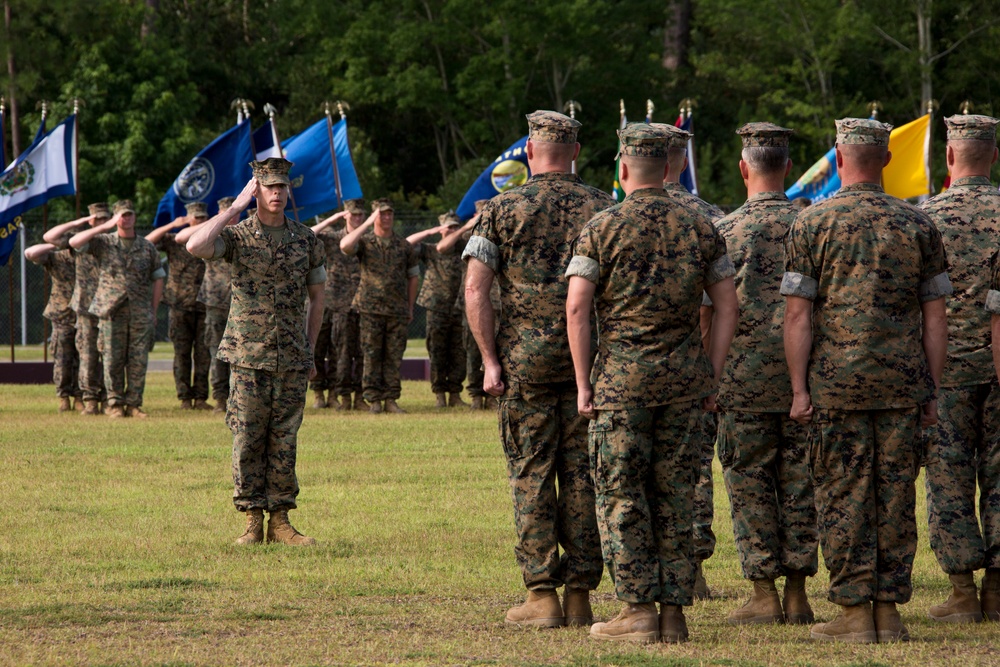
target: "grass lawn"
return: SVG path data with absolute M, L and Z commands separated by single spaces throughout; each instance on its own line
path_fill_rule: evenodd
M 170 373 L 149 375 L 145 402 L 152 419 L 119 421 L 58 414 L 52 386 L 0 386 L 0 497 L 6 498 L 0 533 L 0 664 L 209 664 L 620 665 L 990 665 L 1000 664 L 999 625 L 953 626 L 931 624 L 925 610 L 945 598 L 948 586 L 926 543 L 924 502 L 919 503 L 921 540 L 915 568 L 913 601 L 901 610 L 914 640 L 907 644 L 864 646 L 813 643 L 806 627 L 730 627 L 724 617 L 749 592 L 738 568 L 721 474 L 716 470 L 716 555 L 706 563 L 706 576 L 719 597 L 686 610 L 693 641 L 685 645 L 618 646 L 589 640 L 585 629 L 529 631 L 504 626 L 504 610 L 523 599 L 521 580 L 513 558 L 514 532 L 504 466 L 493 414 L 435 410 L 427 383 L 405 383 L 401 405 L 412 412 L 404 417 L 307 410 L 299 441 L 300 509 L 290 515 L 296 527 L 321 541 L 319 548 L 234 547 L 244 523 L 231 504 L 231 437 L 220 416 L 176 410 Z M 836 609 L 825 600 L 826 572 L 808 583 L 819 619 L 831 619 Z M 595 597 L 596 616 L 606 620 L 619 610 L 606 577 Z

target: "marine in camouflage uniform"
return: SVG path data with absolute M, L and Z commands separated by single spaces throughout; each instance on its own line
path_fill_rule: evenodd
M 369 404 L 371 412 L 404 413 L 396 402 L 401 394 L 400 370 L 407 340 L 407 326 L 412 317 L 412 309 L 419 277 L 419 266 L 415 252 L 407 241 L 392 231 L 393 205 L 387 198 L 372 202 L 373 215 L 341 241 L 341 249 L 347 256 L 357 256 L 360 268 L 360 281 L 353 305 L 360 313 L 361 345 L 363 357 L 362 387 L 364 400 Z M 374 224 L 376 234 L 365 234 Z
M 167 276 L 163 299 L 170 307 L 168 334 L 174 348 L 173 370 L 176 392 L 182 409 L 212 409 L 211 405 L 206 402 L 209 390 L 209 369 L 212 360 L 205 339 L 206 307 L 197 300 L 206 269 L 204 261 L 189 254 L 181 243 L 176 242 L 176 232 L 169 231 L 183 226 L 200 224 L 207 219 L 207 205 L 202 202 L 193 202 L 186 205 L 187 215 L 151 232 L 145 237 L 166 255 L 169 272 Z
M 591 418 L 589 429 L 591 468 L 596 488 L 597 513 L 605 562 L 614 582 L 616 597 L 627 604 L 618 618 L 592 626 L 591 636 L 601 639 L 678 642 L 688 639 L 681 606 L 692 604 L 694 592 L 693 499 L 701 452 L 701 401 L 715 392 L 714 367 L 701 342 L 699 312 L 704 289 L 720 298 L 719 322 L 709 349 L 717 343 L 724 347 L 714 355 L 720 367 L 736 326 L 737 312 L 731 265 L 725 242 L 709 220 L 693 209 L 679 203 L 661 188 L 670 141 L 667 125 L 635 123 L 620 131 L 621 181 L 627 195 L 623 202 L 596 216 L 584 227 L 572 250 L 574 255 L 565 274 L 570 280 L 567 308 L 581 414 Z M 600 338 L 596 360 L 592 364 L 589 317 L 595 307 Z M 657 616 L 656 602 L 661 603 L 662 617 Z
M 75 260 L 68 246 L 69 235 L 65 235 L 57 244 L 41 244 L 25 249 L 25 257 L 34 263 L 43 267 L 50 280 L 50 292 L 43 314 L 52 324 L 49 346 L 53 357 L 53 379 L 60 402 L 59 412 L 71 411 L 70 398 L 75 398 L 78 406 L 82 409 L 81 394 L 78 383 L 79 358 L 75 342 L 75 314 L 71 307 L 71 300 L 75 282 Z
M 586 422 L 577 412 L 573 367 L 566 337 L 565 303 L 568 281 L 562 276 L 570 259 L 570 245 L 588 219 L 614 202 L 607 194 L 584 184 L 569 168 L 580 145 L 575 142 L 580 123 L 554 111 L 538 111 L 529 115 L 528 160 L 533 175 L 526 184 L 500 193 L 486 204 L 462 256 L 468 263 L 466 312 L 485 361 L 485 378 L 499 395 L 499 428 L 512 493 L 517 534 L 516 556 L 528 594 L 527 602 L 508 611 L 506 622 L 525 625 L 590 624 L 589 591 L 596 588 L 603 572 L 595 511 L 595 499 L 586 445 Z M 494 342 L 494 313 L 488 297 L 495 276 L 500 285 L 503 314 Z M 566 592 L 562 607 L 554 590 L 565 584 Z
M 713 555 L 716 541 L 712 526 L 714 515 L 714 498 L 713 465 L 719 420 L 715 412 L 703 411 L 699 422 L 700 456 L 699 478 L 695 489 L 693 518 L 694 556 L 696 563 L 695 597 L 699 599 L 707 599 L 712 595 L 704 577 L 702 563 Z M 692 133 L 668 125 L 670 146 L 668 159 L 670 168 L 663 186 L 669 197 L 696 211 L 706 219 L 713 222 L 722 219 L 725 215 L 722 210 L 691 193 L 678 181 L 688 162 L 686 151 Z
M 412 234 L 407 240 L 414 247 L 417 257 L 426 266 L 424 279 L 417 298 L 416 303 L 426 309 L 427 327 L 426 343 L 430 361 L 431 387 L 436 396 L 436 407 L 442 408 L 447 407 L 468 406 L 461 399 L 462 385 L 466 375 L 466 356 L 463 338 L 463 325 L 461 313 L 454 308 L 459 292 L 463 291 L 462 281 L 465 265 L 459 253 L 452 252 L 442 253 L 438 251 L 437 244 L 423 242 L 424 238 L 439 232 L 443 238 L 457 233 L 462 223 L 452 210 L 439 216 L 440 226 Z
M 186 246 L 196 256 L 231 264 L 231 314 L 217 355 L 231 365 L 230 388 L 226 419 L 233 436 L 233 499 L 236 509 L 247 513 L 247 528 L 236 544 L 249 545 L 264 541 L 263 510 L 270 512 L 266 540 L 296 546 L 314 545 L 316 541 L 297 532 L 288 521 L 288 511 L 295 508 L 299 487 L 296 475 L 297 433 L 302 421 L 309 376 L 314 367 L 313 348 L 322 319 L 323 284 L 326 278 L 323 246 L 309 228 L 283 215 L 290 185 L 288 173 L 293 164 L 280 157 L 251 163 L 254 176 L 229 209 L 220 213 L 193 234 Z M 248 206 L 252 194 L 258 198 L 258 211 L 241 224 L 226 226 Z
M 135 211 L 131 200 L 120 200 L 114 204 L 114 217 L 106 223 L 76 235 L 69 241 L 73 247 L 96 257 L 99 268 L 99 282 L 88 312 L 100 319 L 100 348 L 103 355 L 105 384 L 108 390 L 109 417 L 147 417 L 141 409 L 150 347 L 154 328 L 154 313 L 159 300 L 164 274 L 155 245 L 134 233 Z M 100 233 L 117 228 L 116 234 Z
M 908 634 L 895 605 L 910 600 L 912 566 L 917 540 L 915 517 L 915 481 L 919 468 L 920 428 L 936 420 L 935 388 L 946 352 L 945 297 L 952 293 L 941 235 L 924 212 L 887 194 L 879 184 L 891 127 L 870 119 L 846 119 L 837 122 L 837 156 L 844 185 L 837 194 L 800 212 L 787 236 L 785 270 L 780 291 L 786 298 L 784 333 L 793 391 L 792 418 L 813 424 L 810 458 L 824 558 L 830 574 L 829 599 L 843 608 L 836 620 L 812 627 L 813 639 L 864 642 L 907 640 Z
M 959 115 L 944 119 L 948 129 L 948 164 L 954 179 L 947 190 L 920 205 L 929 214 L 944 238 L 954 292 L 948 299 L 948 356 L 939 397 L 939 423 L 926 433 L 926 482 L 930 545 L 954 588 L 947 602 L 930 608 L 931 619 L 948 622 L 973 622 L 981 620 L 984 611 L 978 598 L 973 571 L 992 567 L 991 582 L 1000 572 L 1000 391 L 992 362 L 990 315 L 983 307 L 989 287 L 986 269 L 1000 237 L 1000 192 L 989 182 L 990 165 L 997 160 L 996 119 L 977 115 Z M 977 476 L 980 484 L 982 531 L 976 515 Z M 1000 616 L 997 601 L 986 615 Z
M 730 624 L 779 622 L 810 623 L 814 618 L 805 593 L 805 578 L 816 574 L 818 567 L 818 537 L 814 499 L 807 458 L 809 440 L 807 427 L 789 418 L 792 391 L 784 355 L 783 333 L 784 299 L 779 292 L 784 258 L 783 239 L 799 210 L 784 196 L 783 181 L 791 166 L 788 156 L 790 130 L 768 123 L 750 123 L 737 130 L 744 144 L 740 168 L 749 196 L 744 205 L 717 223 L 736 271 L 735 283 L 741 317 L 720 382 L 717 401 L 720 408 L 718 450 L 731 507 L 732 524 L 743 576 L 755 583 L 753 595 L 746 605 L 728 614 Z M 774 579 L 785 577 L 784 601 L 779 599 Z M 706 298 L 706 310 L 711 311 L 710 299 Z
M 1000 621 L 1000 523 L 997 518 L 1000 514 L 1000 450 L 995 439 L 980 455 L 981 466 L 980 489 L 980 510 L 984 518 L 984 538 L 986 549 L 984 560 L 986 571 L 982 582 L 981 603 L 984 619 L 992 621 Z M 984 308 L 991 313 L 991 346 L 993 354 L 994 371 L 1000 378 L 1000 252 L 992 254 L 991 263 L 991 281 Z
M 97 258 L 88 253 L 82 253 L 71 248 L 75 264 L 75 280 L 70 305 L 75 314 L 75 344 L 79 357 L 78 381 L 84 404 L 83 415 L 98 415 L 102 409 L 99 404 L 105 402 L 107 398 L 104 382 L 103 361 L 99 348 L 99 319 L 88 312 L 99 281 L 99 268 Z M 102 202 L 89 205 L 89 217 L 56 226 L 45 233 L 44 239 L 58 247 L 68 246 L 69 234 L 81 225 L 97 226 L 106 223 L 111 216 L 107 204 Z
M 345 201 L 345 211 L 313 227 L 324 246 L 326 254 L 327 278 L 324 302 L 324 317 L 316 348 L 317 374 L 311 385 L 317 397 L 313 407 L 334 406 L 338 409 L 351 409 L 351 394 L 357 394 L 356 408 L 361 409 L 361 375 L 363 362 L 361 353 L 359 312 L 351 306 L 360 281 L 360 269 L 357 257 L 350 257 L 340 252 L 340 243 L 344 236 L 363 222 L 366 211 L 364 201 L 359 199 Z M 330 230 L 328 224 L 342 217 L 347 219 L 344 229 Z M 329 397 L 322 394 L 329 390 Z
M 231 267 L 228 262 L 205 260 L 205 273 L 196 300 L 205 307 L 204 343 L 210 358 L 210 366 L 209 379 L 213 397 L 216 402 L 213 412 L 224 412 L 229 394 L 230 366 L 228 362 L 218 358 L 218 351 L 229 316 L 231 297 Z M 233 203 L 235 198 L 228 197 L 218 200 L 219 213 L 226 211 Z M 239 222 L 237 217 L 233 222 Z

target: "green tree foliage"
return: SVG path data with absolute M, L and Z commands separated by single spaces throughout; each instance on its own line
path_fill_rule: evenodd
M 997 113 L 1000 22 L 971 0 L 694 0 L 497 0 L 489 4 L 472 0 L 115 0 L 8 0 L 12 16 L 10 47 L 17 68 L 13 89 L 6 67 L 0 73 L 0 91 L 17 96 L 21 113 L 20 144 L 25 147 L 38 124 L 40 99 L 53 102 L 50 118 L 62 118 L 80 97 L 80 176 L 83 201 L 134 197 L 146 219 L 189 158 L 235 121 L 234 98 L 251 99 L 255 124 L 262 122 L 265 102 L 277 107 L 279 133 L 286 138 L 321 118 L 324 102 L 348 101 L 353 151 L 364 190 L 372 196 L 390 193 L 418 208 L 455 207 L 464 190 L 497 153 L 525 133 L 524 114 L 538 108 L 560 109 L 570 98 L 579 102 L 583 149 L 577 167 L 586 180 L 610 190 L 620 98 L 633 121 L 644 118 L 647 98 L 656 105 L 655 121 L 673 122 L 680 99 L 694 97 L 699 173 L 703 196 L 728 207 L 741 204 L 745 193 L 736 168 L 740 145 L 733 131 L 746 120 L 770 120 L 796 129 L 793 177 L 799 174 L 831 146 L 836 117 L 867 115 L 869 101 L 881 102 L 881 119 L 899 125 L 921 114 L 929 88 L 942 116 L 958 112 L 966 99 L 977 113 Z M 944 177 L 942 126 L 935 129 L 935 181 Z M 682 39 L 687 51 L 680 63 L 669 61 L 664 52 L 670 39 Z M 55 218 L 71 213 L 72 202 L 53 203 Z M 682 13 L 691 23 L 673 24 Z

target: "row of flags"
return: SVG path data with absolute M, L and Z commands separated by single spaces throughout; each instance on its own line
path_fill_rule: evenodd
M 159 203 L 153 227 L 159 227 L 185 214 L 185 205 L 194 202 L 206 202 L 210 217 L 218 212 L 217 202 L 220 198 L 237 195 L 252 176 L 249 162 L 282 156 L 294 163 L 289 176 L 292 183 L 286 214 L 298 220 L 303 220 L 340 207 L 344 201 L 363 197 L 348 143 L 346 117 L 334 124 L 327 114 L 323 119 L 283 142 L 279 140 L 274 120 L 270 119 L 256 131 L 252 131 L 249 119 L 240 120 L 235 126 L 218 137 L 189 162 Z
M 690 107 L 682 107 L 679 115 L 674 124 L 678 128 L 688 132 L 692 135 L 689 139 L 687 145 L 687 162 L 680 176 L 679 182 L 693 195 L 698 196 L 699 192 L 697 184 L 693 129 L 693 115 Z M 615 172 L 612 191 L 612 196 L 616 202 L 624 201 L 625 195 L 621 186 L 619 177 L 620 171 L 620 158 L 615 161 Z M 628 125 L 624 104 L 622 100 L 620 108 L 620 120 L 619 129 L 623 129 Z M 652 120 L 652 103 L 648 102 L 645 123 L 650 124 Z M 620 140 L 618 146 L 620 150 Z

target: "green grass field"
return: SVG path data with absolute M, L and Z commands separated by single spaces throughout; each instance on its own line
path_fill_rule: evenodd
M 299 437 L 300 509 L 290 515 L 296 527 L 321 541 L 319 548 L 299 549 L 272 546 L 238 549 L 231 543 L 242 531 L 242 516 L 231 508 L 231 439 L 220 415 L 178 411 L 169 373 L 150 373 L 146 396 L 147 421 L 58 415 L 52 386 L 0 386 L 0 497 L 6 498 L 0 528 L 0 664 L 300 665 L 336 664 L 649 666 L 656 665 L 1000 665 L 1000 628 L 995 623 L 953 627 L 931 624 L 925 610 L 945 597 L 948 586 L 927 545 L 923 501 L 919 503 L 921 539 L 914 575 L 915 596 L 902 610 L 913 639 L 909 644 L 866 646 L 813 643 L 805 627 L 730 628 L 724 618 L 749 590 L 740 576 L 720 473 L 716 476 L 716 555 L 706 563 L 707 579 L 719 597 L 686 610 L 693 641 L 685 645 L 622 646 L 590 641 L 585 629 L 523 630 L 504 626 L 504 611 L 524 596 L 512 552 L 514 536 L 509 494 L 493 414 L 435 410 L 427 383 L 405 383 L 401 404 L 412 412 L 404 417 L 308 410 Z M 825 599 L 826 572 L 822 571 L 808 586 L 818 617 L 829 620 L 836 611 Z M 595 615 L 606 620 L 619 610 L 606 577 L 596 595 Z

